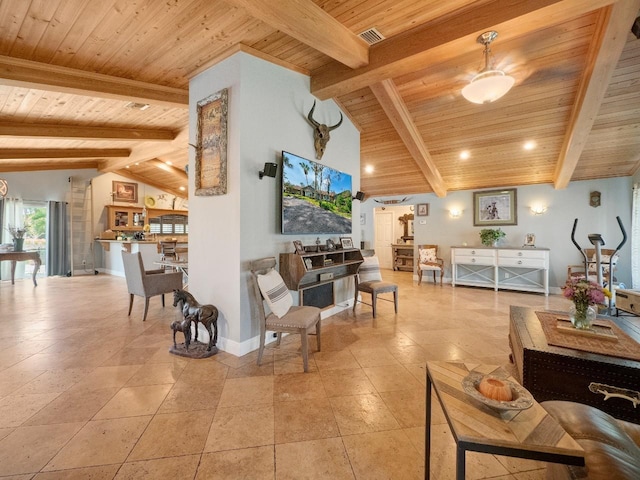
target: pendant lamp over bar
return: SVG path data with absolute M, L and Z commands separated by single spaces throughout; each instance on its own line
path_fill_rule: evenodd
M 490 103 L 504 96 L 514 85 L 515 79 L 502 71 L 494 68 L 490 58 L 491 54 L 490 45 L 493 40 L 497 37 L 498 33 L 494 31 L 489 31 L 482 34 L 477 38 L 477 42 L 484 45 L 485 68 L 476 75 L 467 86 L 462 89 L 462 94 L 464 98 L 473 103 L 479 104 Z

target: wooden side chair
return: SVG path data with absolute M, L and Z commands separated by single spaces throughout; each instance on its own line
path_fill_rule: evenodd
M 317 350 L 320 351 L 321 345 L 321 322 L 320 309 L 312 306 L 294 306 L 291 294 L 280 275 L 275 269 L 276 261 L 275 257 L 268 257 L 251 262 L 251 275 L 255 302 L 259 316 L 260 328 L 259 350 L 257 364 L 261 364 L 265 343 L 266 331 L 277 332 L 277 345 L 280 345 L 282 332 L 300 334 L 302 350 L 304 372 L 308 372 L 308 341 L 307 334 L 310 329 L 315 326 L 317 345 Z M 265 301 L 271 311 L 267 314 L 264 307 Z
M 144 322 L 147 316 L 150 297 L 162 295 L 162 306 L 165 307 L 164 293 L 171 293 L 177 289 L 182 289 L 182 272 L 165 273 L 163 269 L 145 271 L 141 255 L 139 252 L 134 254 L 123 251 L 122 254 L 123 263 L 127 285 L 130 297 L 128 315 L 131 314 L 134 296 L 142 296 L 145 300 L 143 319 Z
M 177 259 L 176 249 L 177 241 L 161 241 L 160 244 L 162 257 L 162 261 L 170 259 L 176 261 Z
M 423 272 L 432 272 L 434 284 L 436 283 L 436 273 L 439 273 L 440 279 L 440 284 L 441 286 L 444 272 L 444 261 L 437 256 L 438 249 L 438 245 L 423 244 L 418 246 L 418 264 L 417 271 L 419 279 L 418 285 L 422 284 Z
M 569 265 L 567 273 L 568 280 L 587 278 L 591 281 L 597 282 L 598 275 L 595 249 L 586 248 L 584 252 L 588 260 L 587 265 L 588 271 L 585 275 L 585 268 L 584 263 L 580 265 Z M 600 261 L 601 277 L 605 285 L 608 286 L 610 274 L 612 283 L 617 281 L 615 274 L 617 268 L 618 254 L 614 254 L 616 249 L 601 249 Z
M 377 303 L 378 295 L 385 293 L 393 293 L 393 300 L 396 314 L 398 311 L 398 284 L 383 281 L 380 271 L 378 257 L 374 255 L 371 256 L 364 256 L 364 261 L 360 266 L 358 272 L 355 276 L 355 294 L 353 311 L 355 311 L 358 300 L 359 293 L 367 293 L 371 295 L 371 305 L 361 301 L 359 302 L 372 307 L 374 319 L 377 313 Z M 381 298 L 382 300 L 391 301 L 385 298 Z

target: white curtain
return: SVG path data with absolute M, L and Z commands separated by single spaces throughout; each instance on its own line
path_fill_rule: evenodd
M 13 227 L 23 227 L 23 203 L 22 199 L 16 198 L 4 197 L 4 208 L 2 214 L 2 223 L 1 227 L 2 233 L 2 243 L 12 243 L 12 238 L 8 230 L 9 224 Z M 11 262 L 4 261 L 6 262 L 0 262 L 0 279 L 7 280 L 11 278 Z M 18 262 L 16 269 L 16 278 L 23 274 L 24 270 L 24 262 Z
M 634 184 L 633 191 L 632 216 L 631 235 L 631 264 L 632 284 L 632 288 L 636 289 L 640 288 L 640 184 Z

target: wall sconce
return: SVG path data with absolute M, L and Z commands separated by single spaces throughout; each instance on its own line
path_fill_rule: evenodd
M 358 191 L 355 196 L 352 197 L 353 200 L 363 201 L 365 197 L 365 196 L 364 192 Z
M 547 211 L 547 207 L 542 205 L 535 205 L 531 207 L 530 206 L 531 213 L 534 215 L 539 215 L 543 214 Z
M 449 213 L 452 218 L 457 218 L 461 216 L 462 212 L 461 210 L 454 208 L 453 208 L 449 210 Z
M 274 177 L 276 176 L 277 168 L 277 163 L 268 162 L 264 164 L 264 170 L 259 172 L 259 178 L 261 179 L 265 176 L 270 177 Z

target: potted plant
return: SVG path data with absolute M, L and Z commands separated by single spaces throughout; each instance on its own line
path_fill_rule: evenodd
M 500 239 L 501 239 L 507 235 L 500 228 L 496 229 L 482 229 L 480 232 L 481 243 L 486 246 L 491 246 L 495 247 Z
M 26 227 L 20 227 L 8 225 L 6 230 L 11 234 L 13 241 L 14 251 L 20 252 L 23 250 L 24 238 L 26 231 Z

